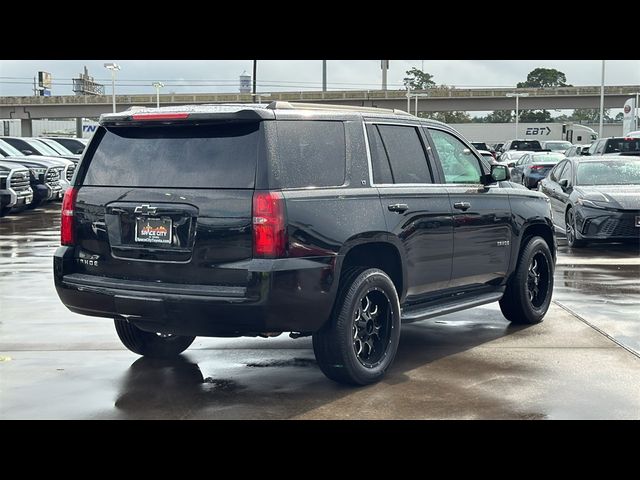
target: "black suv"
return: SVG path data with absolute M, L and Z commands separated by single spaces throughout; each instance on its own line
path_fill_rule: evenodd
M 275 336 L 286 331 L 295 337 L 311 335 L 318 365 L 329 378 L 343 383 L 366 384 L 379 380 L 394 360 L 402 322 L 413 322 L 497 301 L 507 319 L 517 323 L 541 322 L 551 301 L 556 247 L 548 198 L 509 183 L 506 166 L 489 166 L 456 131 L 439 122 L 420 119 L 403 112 L 370 108 L 349 108 L 275 102 L 269 105 L 210 105 L 146 109 L 103 115 L 62 204 L 61 246 L 54 255 L 55 287 L 63 303 L 75 313 L 114 318 L 116 330 L 124 345 L 138 355 L 177 356 L 199 336 Z

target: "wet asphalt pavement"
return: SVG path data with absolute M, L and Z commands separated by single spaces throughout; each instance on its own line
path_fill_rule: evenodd
M 325 378 L 316 366 L 309 338 L 293 340 L 284 335 L 274 339 L 222 339 L 200 338 L 175 362 L 139 358 L 121 346 L 110 320 L 71 314 L 59 301 L 53 287 L 51 255 L 59 243 L 59 203 L 0 219 L 0 419 L 121 419 L 125 418 L 194 419 L 394 418 L 411 419 L 451 418 L 469 419 L 640 418 L 640 253 L 637 246 L 601 245 L 570 252 L 561 238 L 553 304 L 543 324 L 527 327 L 510 327 L 495 304 L 403 327 L 398 357 L 382 383 L 364 388 L 341 387 Z

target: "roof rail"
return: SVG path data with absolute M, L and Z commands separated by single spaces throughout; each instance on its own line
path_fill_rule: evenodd
M 295 109 L 330 110 L 334 110 L 360 112 L 375 113 L 389 113 L 399 115 L 404 115 L 413 116 L 413 115 L 402 110 L 396 109 L 390 109 L 374 107 L 354 106 L 347 105 L 321 104 L 296 102 L 280 101 L 272 101 L 266 108 L 275 110 L 278 109 Z

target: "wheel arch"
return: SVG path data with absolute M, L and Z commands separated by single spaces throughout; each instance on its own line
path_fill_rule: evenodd
M 359 266 L 371 268 L 378 268 L 384 271 L 388 274 L 395 286 L 399 297 L 402 301 L 406 293 L 407 285 L 407 276 L 404 258 L 404 248 L 398 238 L 396 243 L 392 235 L 385 234 L 373 236 L 367 239 L 355 239 L 345 245 L 340 253 L 340 263 L 338 266 L 338 273 L 341 277 L 343 271 L 347 268 L 355 266 Z

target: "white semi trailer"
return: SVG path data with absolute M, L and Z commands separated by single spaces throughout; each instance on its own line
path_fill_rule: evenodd
M 519 123 L 517 137 L 515 130 L 515 123 L 463 123 L 450 125 L 457 130 L 470 141 L 483 141 L 490 144 L 500 143 L 512 139 L 533 139 L 541 141 L 558 140 L 566 140 L 574 144 L 589 144 L 597 138 L 597 132 L 591 128 L 583 125 L 567 123 Z

